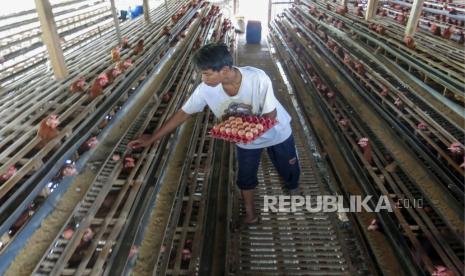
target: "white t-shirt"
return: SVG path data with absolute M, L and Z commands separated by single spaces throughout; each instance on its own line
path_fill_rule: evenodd
M 234 67 L 240 70 L 242 76 L 241 85 L 237 94 L 231 97 L 224 91 L 221 84 L 214 87 L 209 86 L 203 83 L 199 84 L 182 108 L 183 111 L 190 114 L 201 112 L 207 104 L 217 118 L 221 118 L 225 115 L 235 115 L 239 114 L 250 115 L 260 115 L 271 112 L 275 109 L 277 110 L 277 118 L 278 124 L 266 132 L 250 144 L 237 144 L 240 148 L 250 149 L 263 148 L 275 145 L 284 141 L 290 136 L 292 132 L 290 124 L 291 117 L 277 99 L 274 94 L 271 81 L 264 71 L 256 68 L 247 66 L 248 67 Z

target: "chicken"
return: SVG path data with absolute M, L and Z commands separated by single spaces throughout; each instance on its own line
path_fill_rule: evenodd
M 370 223 L 367 228 L 368 231 L 376 231 L 378 228 L 377 220 L 375 219 L 373 219 Z
M 132 66 L 132 60 L 129 58 L 124 61 L 119 61 L 121 62 L 117 63 L 116 68 L 118 70 L 122 73 L 128 69 L 128 68 Z
M 449 150 L 452 154 L 458 155 L 463 153 L 463 150 L 461 144 L 457 142 L 452 143 L 448 148 Z
M 171 98 L 173 93 L 171 92 L 167 92 L 163 95 L 162 100 L 163 103 L 167 103 L 169 102 Z
M 71 266 L 77 266 L 81 261 L 86 253 L 86 250 L 89 246 L 94 236 L 94 232 L 93 231 L 90 227 L 85 229 L 84 233 L 80 242 L 76 249 L 74 254 L 69 258 L 68 264 Z M 72 239 L 72 235 L 74 235 L 74 230 L 71 227 L 72 232 L 69 233 Z
M 343 30 L 343 29 L 345 26 L 344 22 L 340 21 L 338 21 L 336 25 L 336 26 L 339 30 Z
M 48 143 L 59 135 L 59 131 L 57 127 L 59 123 L 58 115 L 53 114 L 43 119 L 40 124 L 37 133 L 38 138 L 40 138 L 40 142 L 39 143 L 36 147 L 40 149 L 41 148 L 43 147 Z
M 431 23 L 431 27 L 430 30 L 433 35 L 437 35 L 437 36 L 441 35 L 441 28 L 437 26 L 437 25 L 433 23 L 432 25 Z
M 73 164 L 68 164 L 63 167 L 60 174 L 61 177 L 72 176 L 77 174 L 77 170 L 75 165 Z
M 108 80 L 108 84 L 112 84 L 115 78 L 122 73 L 118 68 L 113 68 L 109 70 L 106 73 L 107 78 Z
M 387 11 L 386 10 L 382 10 L 380 13 L 381 16 L 386 17 L 387 15 Z
M 368 26 L 369 29 L 372 30 L 376 30 L 376 24 L 374 23 L 369 23 Z
M 311 5 L 309 8 L 309 12 L 311 15 L 315 15 L 317 11 L 316 7 Z
M 0 185 L 4 183 L 10 179 L 17 171 L 15 165 L 11 165 L 7 170 L 6 174 L 0 175 Z
M 311 77 L 311 80 L 314 85 L 315 83 L 315 86 L 321 83 L 321 79 L 316 75 L 315 75 Z
M 404 42 L 407 47 L 411 49 L 415 49 L 416 45 L 414 40 L 411 36 L 407 36 L 404 38 Z
M 334 41 L 330 40 L 328 40 L 328 43 L 327 41 L 326 46 L 330 49 L 331 49 L 336 45 Z
M 451 27 L 447 28 L 443 31 L 442 36 L 442 37 L 446 39 L 450 39 L 452 33 L 451 31 Z
M 71 85 L 69 89 L 71 93 L 80 92 L 84 92 L 86 83 L 84 78 L 82 77 L 81 77 Z
M 371 164 L 372 162 L 372 157 L 371 146 L 369 142 L 369 139 L 365 137 L 363 137 L 358 141 L 358 145 L 362 148 L 364 158 L 367 162 Z
M 370 223 L 367 228 L 368 231 L 377 231 L 381 230 L 381 227 L 380 227 L 378 222 L 377 219 L 373 219 Z
M 122 49 L 128 49 L 130 48 L 129 39 L 126 37 L 125 36 L 122 40 L 120 47 Z
M 355 64 L 355 68 L 358 74 L 362 75 L 362 77 L 365 73 L 364 67 L 363 64 L 358 61 L 356 61 Z
M 446 267 L 445 266 L 439 265 L 440 266 L 435 266 L 435 270 L 433 271 L 431 275 L 434 276 L 455 276 L 455 273 Z
M 98 140 L 95 136 L 92 136 L 79 147 L 78 152 L 80 154 L 82 154 L 87 151 L 93 148 L 97 145 L 99 141 Z
M 450 39 L 456 42 L 457 43 L 462 44 L 464 41 L 464 37 L 463 32 L 458 29 L 454 30 L 452 35 L 451 35 Z
M 168 36 L 169 38 L 170 34 L 170 28 L 167 26 L 163 27 L 163 28 L 161 32 L 161 36 Z
M 94 233 L 90 227 L 89 227 L 87 228 L 86 228 L 82 237 L 82 242 L 87 242 L 91 241 L 94 236 Z
M 120 59 L 120 48 L 118 47 L 114 47 L 116 48 L 111 49 L 111 58 L 112 62 L 118 62 Z
M 344 53 L 343 63 L 347 66 L 350 67 L 352 67 L 352 64 L 350 56 L 348 53 Z
M 345 15 L 347 12 L 347 7 L 345 6 L 338 6 L 336 9 L 336 13 L 340 14 L 341 15 Z
M 344 130 L 348 130 L 349 124 L 349 120 L 344 118 L 340 120 L 339 121 L 338 123 L 340 127 Z
M 108 113 L 103 120 L 99 123 L 98 127 L 101 129 L 105 128 L 109 123 L 115 114 L 115 113 L 116 112 L 112 111 Z
M 23 226 L 29 219 L 34 213 L 34 209 L 35 205 L 33 204 L 31 204 L 26 211 L 23 212 L 10 228 L 11 234 L 13 235 L 19 230 L 23 227 Z
M 188 239 L 190 240 L 186 240 L 184 247 L 182 250 L 182 260 L 185 261 L 190 261 L 190 260 L 192 257 L 192 240 Z
M 108 78 L 106 74 L 104 73 L 105 74 L 101 74 L 94 82 L 90 90 L 89 99 L 92 100 L 99 96 L 103 94 L 103 89 L 108 83 Z
M 384 97 L 388 96 L 389 92 L 388 88 L 384 86 L 381 87 L 382 89 L 380 93 L 381 96 Z
M 419 122 L 417 125 L 417 129 L 420 130 L 427 130 L 427 126 L 426 123 L 422 122 Z
M 396 108 L 403 109 L 403 103 L 401 99 L 400 98 L 396 98 L 394 102 L 394 105 L 398 107 Z
M 376 27 L 376 32 L 382 35 L 386 34 L 385 33 L 385 28 L 383 26 L 379 25 Z
M 135 162 L 136 162 L 135 158 L 128 156 L 124 158 L 124 162 L 122 172 L 128 175 L 135 166 Z
M 396 21 L 401 24 L 403 24 L 401 25 L 405 24 L 405 16 L 402 14 L 398 14 L 396 17 Z
M 325 84 L 321 83 L 317 85 L 316 88 L 320 93 L 325 93 L 328 89 L 328 88 Z
M 135 55 L 139 55 L 143 52 L 144 48 L 144 40 L 142 39 L 140 39 L 137 43 L 135 47 L 134 46 L 134 50 L 133 54 Z
M 356 13 L 355 11 L 356 16 L 363 16 L 363 8 L 360 6 L 356 8 Z
M 128 257 L 129 259 L 135 256 L 139 251 L 139 247 L 136 245 L 132 245 L 132 246 L 129 253 Z
M 335 104 L 335 93 L 333 91 L 329 90 L 326 94 L 326 98 L 327 97 L 329 102 L 331 106 L 334 106 Z

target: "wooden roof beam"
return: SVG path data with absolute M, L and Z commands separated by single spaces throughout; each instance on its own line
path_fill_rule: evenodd
M 420 18 L 423 6 L 424 0 L 414 0 L 413 4 L 412 4 L 410 13 L 408 21 L 405 30 L 405 36 L 408 36 L 413 37 L 418 25 Z
M 122 38 L 120 29 L 119 24 L 119 20 L 116 7 L 115 5 L 115 1 L 114 0 L 110 0 L 112 15 L 113 15 L 114 23 L 116 31 L 116 36 L 119 44 L 120 43 L 122 42 Z
M 378 0 L 368 0 L 367 5 L 367 7 L 365 15 L 365 20 L 367 20 L 367 21 L 373 18 L 376 13 L 376 12 L 378 5 Z
M 42 33 L 42 38 L 43 42 L 46 46 L 48 53 L 50 62 L 52 66 L 54 72 L 55 78 L 61 80 L 68 76 L 68 71 L 65 62 L 63 51 L 61 47 L 59 35 L 58 36 L 56 25 L 49 0 L 35 0 L 36 9 L 39 17 L 41 31 Z

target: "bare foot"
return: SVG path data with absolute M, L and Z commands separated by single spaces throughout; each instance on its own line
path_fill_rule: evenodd
M 258 222 L 258 216 L 249 217 L 245 216 L 247 217 L 243 220 L 243 222 L 246 226 L 247 224 L 251 225 L 249 224 L 254 224 Z

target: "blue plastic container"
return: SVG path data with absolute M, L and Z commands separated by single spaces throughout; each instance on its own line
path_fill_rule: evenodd
M 135 6 L 135 8 L 131 9 L 130 14 L 131 19 L 133 19 L 137 17 L 142 14 L 143 14 L 143 7 L 142 5 L 139 5 Z
M 262 31 L 261 23 L 262 22 L 258 21 L 249 20 L 248 22 L 247 20 L 246 35 L 246 40 L 248 44 L 259 44 L 261 41 L 261 29 Z

